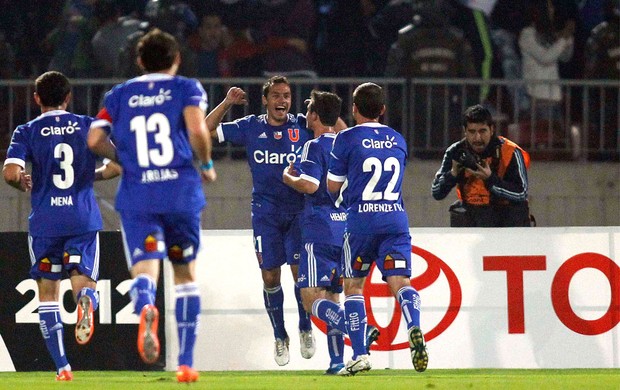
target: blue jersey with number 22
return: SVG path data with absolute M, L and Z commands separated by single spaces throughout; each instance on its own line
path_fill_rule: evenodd
M 399 233 L 408 232 L 408 218 L 403 204 L 401 191 L 407 156 L 407 147 L 404 138 L 392 128 L 375 122 L 368 122 L 339 132 L 336 137 L 330 159 L 328 178 L 333 181 L 343 182 L 347 179 L 346 189 L 343 193 L 347 216 L 346 231 L 359 234 L 390 233 Z

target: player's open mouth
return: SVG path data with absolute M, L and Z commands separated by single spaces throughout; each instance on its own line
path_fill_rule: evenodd
M 279 106 L 274 109 L 278 112 L 286 112 L 286 107 L 284 106 Z

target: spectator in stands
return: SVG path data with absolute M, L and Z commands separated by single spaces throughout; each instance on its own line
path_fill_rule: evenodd
M 15 78 L 15 54 L 11 45 L 6 39 L 4 32 L 0 31 L 0 55 L 3 60 L 0 64 L 0 79 L 11 79 Z M 0 158 L 4 157 L 3 155 L 9 144 L 10 136 L 9 113 L 9 100 L 6 93 L 2 93 L 0 96 L 0 153 L 1 151 Z
M 299 76 L 316 77 L 310 49 L 310 39 L 316 23 L 316 16 L 312 0 L 260 0 L 259 14 L 257 12 L 257 20 L 252 29 L 252 37 L 255 42 L 266 42 L 268 47 L 263 54 L 263 70 L 270 74 L 280 74 L 292 76 Z
M 591 33 L 587 42 L 586 53 L 586 60 L 584 76 L 590 79 L 601 79 L 620 80 L 620 1 L 616 0 L 606 0 L 607 6 L 605 14 L 605 20 L 592 29 Z
M 605 20 L 594 28 L 591 33 L 586 45 L 584 77 L 590 79 L 613 80 L 617 83 L 620 78 L 620 0 L 606 0 Z M 589 132 L 589 134 L 603 137 L 603 147 L 607 150 L 616 150 L 615 158 L 618 159 L 618 113 L 618 85 L 602 89 L 592 88 L 590 98 L 593 104 L 590 104 L 590 120 L 594 125 L 594 131 Z
M 185 1 L 173 0 L 147 0 L 144 12 L 146 18 L 148 19 L 158 28 L 173 35 L 179 42 L 185 42 L 188 35 L 197 29 L 199 24 L 198 18 L 191 7 Z
M 0 55 L 2 59 L 2 62 L 0 62 L 0 79 L 13 79 L 15 75 L 15 70 L 16 62 L 15 53 L 11 44 L 7 40 L 4 32 L 0 30 Z
M 558 61 L 568 61 L 572 57 L 574 40 L 573 36 L 575 27 L 574 21 L 568 21 L 560 31 L 556 30 L 554 17 L 555 9 L 551 0 L 546 0 L 533 3 L 530 10 L 531 23 L 521 31 L 519 38 L 519 46 L 522 54 L 523 74 L 525 80 L 532 80 L 526 83 L 527 92 L 530 98 L 533 121 L 542 119 L 551 122 L 561 123 L 562 117 L 561 105 L 562 97 L 562 88 L 555 82 L 560 79 Z
M 55 29 L 50 32 L 46 38 L 53 48 L 53 55 L 48 66 L 48 70 L 58 71 L 71 78 L 89 78 L 95 76 L 95 62 L 91 42 L 97 28 L 97 22 L 93 15 L 95 5 L 99 0 L 66 0 L 61 19 Z M 72 87 L 72 111 L 77 112 L 88 112 L 88 87 L 78 85 Z
M 315 64 L 319 77 L 360 77 L 368 75 L 366 63 L 368 52 L 365 45 L 373 39 L 367 27 L 367 22 L 375 9 L 370 0 L 350 1 L 326 0 L 316 0 L 316 9 L 318 13 L 317 26 L 317 34 L 314 42 L 315 50 L 314 54 Z M 343 91 L 338 95 L 343 96 L 349 95 L 348 91 Z M 343 107 L 348 105 L 343 101 Z
M 191 51 L 187 44 L 187 36 L 193 32 L 198 26 L 198 20 L 195 14 L 188 4 L 182 1 L 170 0 L 148 0 L 145 5 L 143 14 L 147 23 L 140 23 L 140 29 L 128 36 L 126 42 L 122 47 L 119 61 L 121 65 L 123 77 L 130 78 L 140 75 L 142 71 L 136 64 L 137 55 L 136 50 L 136 45 L 140 38 L 153 28 L 157 28 L 174 36 L 179 44 L 182 60 L 177 74 L 189 77 L 194 77 L 196 67 L 192 59 Z
M 101 21 L 100 26 L 93 37 L 91 42 L 96 62 L 96 76 L 104 78 L 118 78 L 123 77 L 120 63 L 120 50 L 126 43 L 129 36 L 143 28 L 144 21 L 139 20 L 131 15 L 121 16 L 121 7 L 110 0 L 96 2 L 95 9 L 95 15 Z
M 365 44 L 372 45 L 373 49 L 366 51 L 366 74 L 369 76 L 379 76 L 384 75 L 387 58 L 391 45 L 398 40 L 398 36 L 399 30 L 409 24 L 413 18 L 412 4 L 423 2 L 427 2 L 428 0 L 394 0 L 390 1 L 366 1 L 367 13 L 374 13 L 369 17 L 368 28 L 372 39 Z
M 489 0 L 485 1 L 473 0 L 451 0 L 452 11 L 448 13 L 450 20 L 450 24 L 462 30 L 465 37 L 469 42 L 471 46 L 473 55 L 475 68 L 480 79 L 487 80 L 496 77 L 501 77 L 501 69 L 498 65 L 498 61 L 494 61 L 494 57 L 496 56 L 494 44 L 490 36 L 488 17 L 497 0 Z M 489 85 L 483 85 L 479 88 L 476 88 L 479 102 L 484 103 L 491 98 Z
M 476 72 L 471 47 L 460 30 L 450 25 L 445 15 L 444 3 L 438 7 L 436 2 L 418 2 L 413 5 L 413 22 L 400 31 L 397 42 L 393 44 L 388 55 L 385 75 L 389 77 L 428 78 L 475 78 Z M 460 114 L 462 105 L 460 93 L 461 89 L 457 86 L 414 86 L 414 115 L 413 119 L 414 135 L 413 147 L 428 149 L 432 147 L 442 148 L 451 141 L 447 132 L 441 131 L 446 127 L 458 131 Z M 398 117 L 401 108 L 389 113 L 391 117 Z M 424 157 L 424 153 L 420 152 L 417 157 Z M 389 93 L 400 93 L 396 90 Z
M 489 110 L 481 105 L 474 105 L 464 111 L 462 123 L 465 138 L 449 146 L 444 155 L 442 163 L 432 183 L 432 196 L 437 200 L 442 200 L 448 195 L 453 187 L 457 186 L 457 195 L 459 200 L 450 206 L 450 227 L 505 227 L 530 226 L 530 218 L 528 202 L 528 184 L 527 169 L 529 165 L 529 154 L 513 142 L 496 134 L 494 121 Z
M 500 63 L 504 80 L 522 80 L 521 55 L 518 46 L 518 36 L 522 29 L 526 27 L 525 12 L 528 10 L 526 5 L 528 0 L 497 0 L 492 10 L 489 18 L 491 38 L 496 48 L 497 56 Z M 512 105 L 509 109 L 511 114 L 516 116 L 520 113 L 525 113 L 529 108 L 529 101 L 524 86 L 520 84 L 518 85 L 509 85 L 507 89 L 510 95 Z
M 230 71 L 227 67 L 227 63 L 223 58 L 223 51 L 226 45 L 231 43 L 232 38 L 228 32 L 227 28 L 223 25 L 221 15 L 212 12 L 204 15 L 199 26 L 197 31 L 188 37 L 188 43 L 195 58 L 196 72 L 196 77 L 206 77 L 215 78 L 229 75 Z
M 68 77 L 80 78 L 93 76 L 94 62 L 91 44 L 91 40 L 96 30 L 96 24 L 93 14 L 94 5 L 99 0 L 67 0 L 59 23 L 56 28 L 49 33 L 47 39 L 54 48 L 54 53 L 47 70 L 53 70 L 60 71 Z M 74 96 L 76 104 L 80 99 L 78 96 Z

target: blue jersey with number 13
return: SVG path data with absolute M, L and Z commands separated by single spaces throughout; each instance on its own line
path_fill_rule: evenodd
M 206 93 L 198 81 L 182 77 L 163 74 L 147 74 L 118 85 L 106 94 L 104 108 L 98 115 L 99 120 L 93 123 L 92 127 L 101 127 L 111 131 L 111 138 L 117 149 L 118 158 L 123 168 L 123 172 L 116 199 L 116 210 L 142 211 L 147 213 L 174 212 L 193 212 L 201 209 L 206 203 L 202 188 L 200 176 L 193 165 L 193 155 L 182 111 L 189 106 L 197 106 L 205 111 L 207 106 Z

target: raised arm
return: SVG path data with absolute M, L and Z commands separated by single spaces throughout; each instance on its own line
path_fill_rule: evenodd
M 207 127 L 212 138 L 216 138 L 217 134 L 216 130 L 218 125 L 219 125 L 230 108 L 234 105 L 248 104 L 247 103 L 246 93 L 241 88 L 235 87 L 231 87 L 228 92 L 224 100 L 219 104 L 206 116 L 205 121 Z

